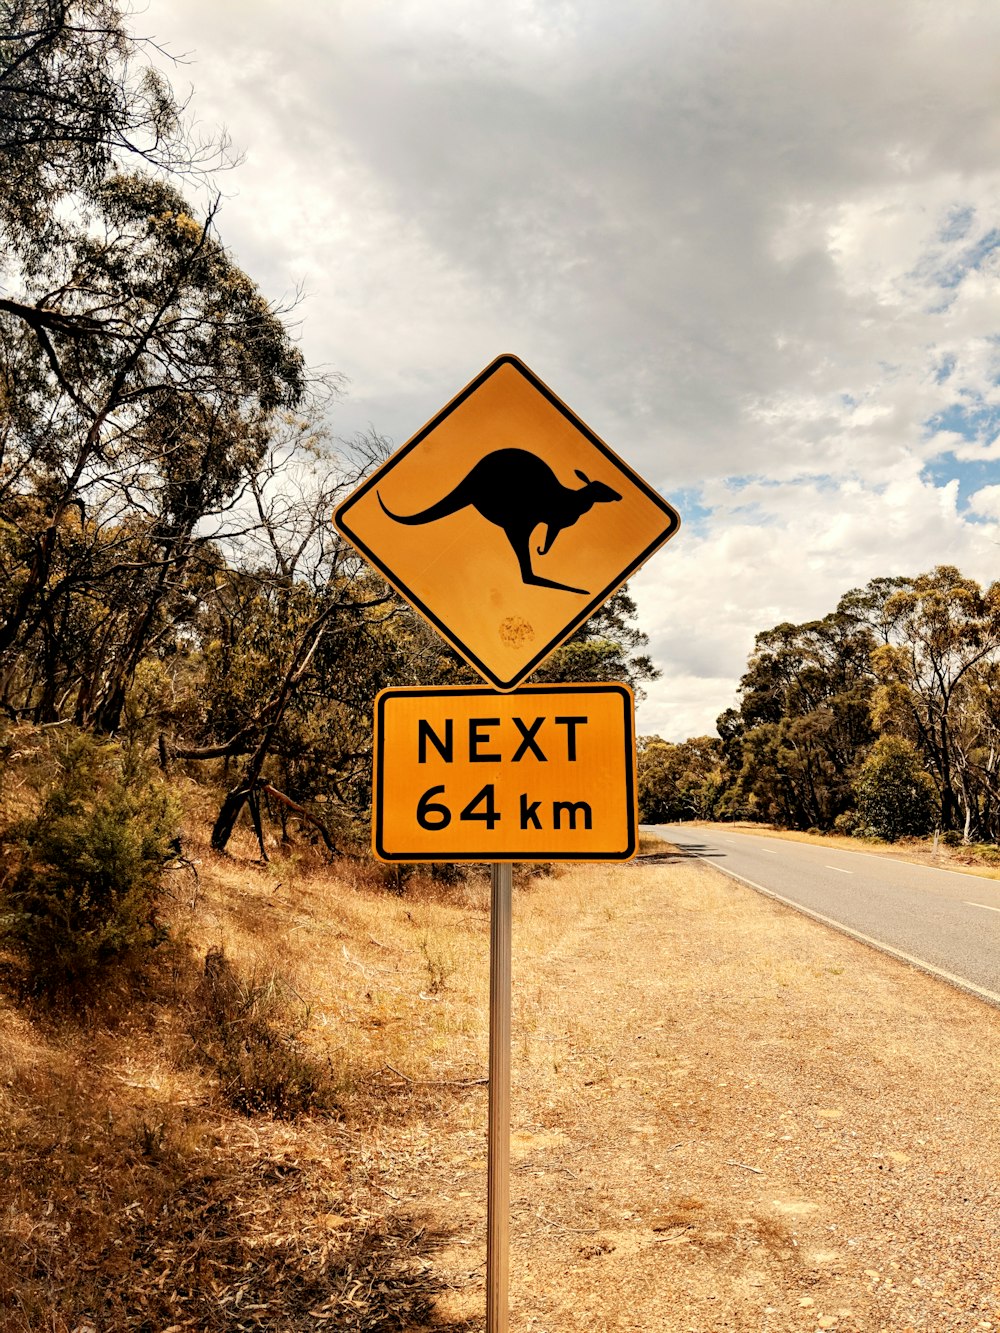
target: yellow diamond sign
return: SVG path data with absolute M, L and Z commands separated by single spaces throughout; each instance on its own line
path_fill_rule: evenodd
M 679 514 L 627 465 L 517 358 L 506 354 L 495 360 L 340 506 L 333 517 L 337 528 L 488 682 L 502 691 L 513 689 L 612 595 L 679 527 Z

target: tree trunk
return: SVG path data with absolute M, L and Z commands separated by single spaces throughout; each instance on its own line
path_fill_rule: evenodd
M 226 796 L 211 834 L 211 847 L 217 851 L 224 851 L 243 806 L 259 786 L 261 774 L 276 732 L 295 686 L 303 677 L 324 634 L 331 616 L 340 608 L 335 604 L 325 609 L 312 623 L 294 655 L 275 698 L 274 714 L 246 765 L 238 783 Z M 263 839 L 259 835 L 263 854 Z

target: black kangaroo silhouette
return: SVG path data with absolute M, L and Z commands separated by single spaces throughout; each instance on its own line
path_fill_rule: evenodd
M 382 510 L 396 522 L 411 525 L 430 523 L 470 506 L 505 532 L 517 558 L 523 583 L 587 595 L 587 591 L 535 575 L 531 562 L 531 535 L 538 524 L 546 524 L 545 543 L 536 549 L 539 555 L 547 554 L 560 531 L 574 524 L 596 504 L 621 500 L 621 495 L 603 482 L 590 480 L 580 469 L 574 473 L 584 484 L 579 490 L 562 485 L 549 464 L 526 450 L 512 448 L 497 450 L 483 457 L 446 497 L 412 516 L 393 513 L 376 491 Z

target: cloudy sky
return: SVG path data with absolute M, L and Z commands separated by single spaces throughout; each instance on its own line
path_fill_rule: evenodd
M 221 235 L 270 298 L 302 292 L 299 334 L 307 359 L 347 377 L 331 425 L 344 438 L 371 427 L 400 445 L 500 352 L 514 352 L 683 514 L 683 530 L 631 583 L 661 676 L 638 711 L 638 730 L 674 739 L 713 731 L 716 715 L 731 703 L 756 631 L 832 611 L 840 594 L 876 575 L 916 574 L 944 562 L 986 582 L 997 576 L 1000 538 L 1000 5 L 982 0 L 435 0 L 150 0 L 134 25 L 189 61 L 172 79 L 195 89 L 193 108 L 206 129 L 224 123 L 246 160 L 225 178 Z

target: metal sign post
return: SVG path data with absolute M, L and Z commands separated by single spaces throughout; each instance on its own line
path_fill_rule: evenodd
M 491 931 L 488 1110 L 487 1253 L 487 1333 L 508 1333 L 509 1246 L 511 980 L 512 863 L 491 864 Z

